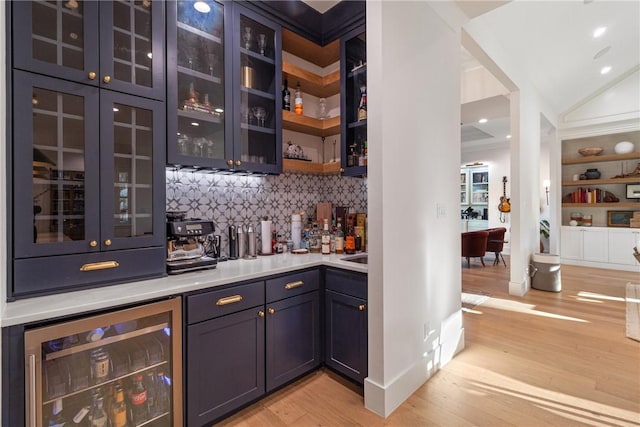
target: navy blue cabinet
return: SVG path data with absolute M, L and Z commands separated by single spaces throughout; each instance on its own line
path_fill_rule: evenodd
M 186 386 L 185 390 L 187 426 L 199 426 L 209 424 L 263 395 L 265 391 L 265 358 L 264 282 L 260 281 L 190 296 L 187 299 L 187 340 L 185 364 L 186 374 Z
M 340 41 L 341 87 L 341 165 L 344 170 L 343 174 L 349 176 L 359 176 L 366 175 L 368 159 L 367 146 L 367 70 L 366 47 L 366 36 L 365 27 L 363 26 L 343 36 Z
M 13 3 L 13 15 L 14 67 L 85 84 L 156 99 L 163 100 L 165 92 L 164 67 L 165 38 L 164 29 L 164 1 L 140 1 L 132 2 L 110 1 L 97 2 L 93 1 L 21 1 Z
M 327 269 L 325 276 L 325 365 L 361 384 L 367 375 L 368 337 L 366 296 L 367 292 L 367 278 L 366 274 Z
M 282 168 L 281 115 L 280 83 L 281 79 L 281 27 L 237 3 L 209 0 L 205 2 L 181 1 L 171 2 L 167 4 L 168 74 L 168 164 L 183 168 L 217 170 L 230 170 L 235 172 L 280 173 Z
M 8 296 L 15 298 L 83 288 L 132 279 L 163 275 L 165 270 L 164 227 L 164 103 L 32 73 L 13 70 L 13 195 L 13 243 L 14 273 Z

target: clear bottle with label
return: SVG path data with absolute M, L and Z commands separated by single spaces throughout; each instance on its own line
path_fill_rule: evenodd
M 295 89 L 294 105 L 294 109 L 296 114 L 301 115 L 303 114 L 303 106 L 302 93 L 300 85 L 300 83 L 298 83 Z
M 288 88 L 288 82 L 285 78 L 284 82 L 284 86 L 282 92 L 282 103 L 283 109 L 289 111 L 291 110 L 290 101 L 290 92 Z
M 331 235 L 329 231 L 328 220 L 329 219 L 324 219 L 323 228 L 322 232 L 321 233 L 321 253 L 324 255 L 330 255 Z
M 321 240 L 320 231 L 316 222 L 314 222 L 310 231 L 309 236 L 308 246 L 309 252 L 314 253 L 321 253 Z
M 108 427 L 108 417 L 104 407 L 104 399 L 101 395 L 96 395 L 94 399 L 90 414 L 90 427 Z
M 341 218 L 338 218 L 337 223 L 335 234 L 335 253 L 338 254 L 343 254 L 344 252 L 344 233 L 342 230 Z

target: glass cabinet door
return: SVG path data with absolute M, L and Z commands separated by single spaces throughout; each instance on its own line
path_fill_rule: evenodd
M 169 426 L 181 424 L 181 367 L 180 298 L 26 331 L 25 336 L 27 407 L 27 425 L 46 426 L 68 425 L 97 426 Z
M 163 212 L 164 190 L 164 119 L 164 103 L 108 91 L 101 93 L 101 166 L 102 222 L 101 244 L 103 250 L 110 250 L 157 245 L 162 244 L 164 217 L 153 213 Z
M 342 163 L 345 175 L 366 175 L 368 159 L 367 144 L 367 71 L 366 48 L 366 34 L 362 29 L 358 29 L 345 36 L 341 42 L 342 92 L 341 103 L 342 119 L 341 123 L 342 131 Z
M 99 236 L 98 220 L 99 215 L 98 182 L 98 135 L 94 127 L 98 119 L 97 88 L 59 80 L 39 75 L 16 71 L 14 75 L 15 82 L 14 101 L 14 116 L 15 120 L 14 139 L 20 142 L 13 145 L 14 199 L 15 247 L 16 257 L 62 254 L 92 250 Z
M 227 160 L 233 157 L 231 139 L 224 137 L 231 134 L 231 123 L 226 118 L 230 105 L 230 97 L 226 96 L 225 90 L 230 62 L 226 60 L 228 47 L 225 42 L 225 22 L 231 21 L 230 6 L 212 0 L 204 1 L 187 0 L 168 3 L 167 9 L 168 73 L 169 88 L 167 96 L 168 100 L 168 160 L 170 164 L 218 168 L 227 168 Z
M 80 82 L 97 85 L 99 80 L 96 78 L 99 72 L 98 41 L 98 2 L 93 1 L 71 0 L 53 1 L 35 0 L 13 2 L 13 20 L 14 64 L 16 68 L 33 71 L 52 76 L 60 77 Z
M 234 85 L 236 91 L 234 107 L 237 115 L 236 126 L 237 131 L 234 136 L 234 152 L 233 167 L 237 169 L 271 173 L 280 173 L 282 163 L 281 126 L 281 99 L 279 95 L 281 84 L 281 36 L 280 27 L 249 11 L 235 4 L 234 21 L 234 43 L 235 47 L 234 70 L 238 84 Z
M 460 201 L 461 205 L 467 205 L 468 203 L 468 175 L 466 171 L 461 171 L 460 174 Z
M 470 173 L 471 181 L 471 203 L 474 204 L 486 205 L 488 202 L 489 186 L 488 173 L 485 169 L 485 171 L 473 171 Z
M 101 67 L 100 84 L 106 88 L 156 99 L 164 99 L 165 90 L 164 69 L 164 2 L 160 0 L 119 0 L 100 2 L 100 26 L 101 30 L 100 43 Z

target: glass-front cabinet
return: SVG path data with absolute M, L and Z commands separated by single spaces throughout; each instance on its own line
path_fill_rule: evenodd
M 87 84 L 156 99 L 164 99 L 165 88 L 164 71 L 164 2 L 147 0 L 87 1 L 75 0 L 53 1 L 36 0 L 13 2 L 14 67 Z
M 366 48 L 366 33 L 363 27 L 353 31 L 341 39 L 341 110 L 342 118 L 341 122 L 342 150 L 341 160 L 345 175 L 366 175 L 368 159 L 367 146 L 367 71 Z
M 182 425 L 181 298 L 177 298 L 132 308 L 26 330 L 24 334 L 25 365 L 26 419 L 24 425 L 35 426 L 150 426 L 165 427 Z
M 461 205 L 465 205 L 468 204 L 468 174 L 466 170 L 461 170 L 460 175 L 460 201 Z
M 280 90 L 282 77 L 281 68 L 281 27 L 234 2 L 233 19 L 233 71 L 234 147 L 233 168 L 268 173 L 280 173 L 282 169 L 282 123 Z
M 488 170 L 485 168 L 478 170 L 470 170 L 470 183 L 471 205 L 488 205 L 489 187 Z
M 231 75 L 230 68 L 231 61 L 224 61 L 229 55 L 230 44 L 226 42 L 225 23 L 231 23 L 231 4 L 214 1 L 188 1 L 167 2 L 168 78 L 169 84 L 167 96 L 168 122 L 168 145 L 167 149 L 168 163 L 181 166 L 191 166 L 216 169 L 221 168 L 228 168 L 227 161 L 233 157 L 233 148 L 232 139 L 227 137 L 232 134 L 231 97 L 226 95 L 226 84 Z

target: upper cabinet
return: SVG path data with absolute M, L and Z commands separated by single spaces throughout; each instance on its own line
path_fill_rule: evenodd
M 164 176 L 166 107 L 164 101 L 164 45 L 163 2 L 82 2 L 78 1 L 50 2 L 14 2 L 12 27 L 15 53 L 19 52 L 12 74 L 12 214 L 13 244 L 13 273 L 8 293 L 9 299 L 89 287 L 164 274 L 166 254 L 164 230 L 165 180 Z M 105 30 L 100 34 L 88 32 L 99 27 Z
M 367 175 L 367 100 L 366 95 L 367 83 L 366 35 L 364 26 L 344 36 L 341 40 L 341 90 L 342 94 L 341 103 L 341 133 L 342 139 L 341 152 L 341 160 L 345 175 Z
M 13 2 L 14 67 L 47 75 L 155 99 L 164 99 L 165 90 L 164 69 L 164 2 L 151 0 L 102 2 L 86 1 L 37 1 Z
M 184 1 L 171 2 L 167 4 L 168 72 L 168 163 L 181 167 L 192 167 L 215 170 L 229 170 L 241 172 L 280 173 L 282 166 L 280 99 L 281 65 L 281 37 L 280 26 L 235 3 L 209 0 L 204 2 Z

